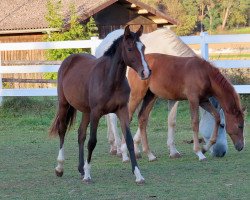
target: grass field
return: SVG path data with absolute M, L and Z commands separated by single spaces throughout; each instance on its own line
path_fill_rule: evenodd
M 158 101 L 152 113 L 149 128 L 149 140 L 152 149 L 159 159 L 155 162 L 149 163 L 145 155 L 138 162 L 142 173 L 146 181 L 145 185 L 139 187 L 134 183 L 135 179 L 131 172 L 130 163 L 123 164 L 119 158 L 109 155 L 109 145 L 107 141 L 105 121 L 102 117 L 98 131 L 98 143 L 93 155 L 92 164 L 92 172 L 93 184 L 87 185 L 81 182 L 77 169 L 78 162 L 77 125 L 66 135 L 65 148 L 66 159 L 64 167 L 64 176 L 60 178 L 55 176 L 54 171 L 59 144 L 58 138 L 52 140 L 48 136 L 48 129 L 56 111 L 56 98 L 8 98 L 4 106 L 0 108 L 0 199 L 84 199 L 88 200 L 93 199 L 169 199 L 187 200 L 206 199 L 210 200 L 233 199 L 247 200 L 250 196 L 250 151 L 249 147 L 250 141 L 249 135 L 250 127 L 250 113 L 246 117 L 247 121 L 246 128 L 246 148 L 241 152 L 236 152 L 230 140 L 228 154 L 223 158 L 215 158 L 207 154 L 208 162 L 199 162 L 192 150 L 192 145 L 182 142 L 192 138 L 190 119 L 187 103 L 182 102 L 178 109 L 176 142 L 178 150 L 183 154 L 182 158 L 173 160 L 168 157 L 168 151 L 166 145 L 166 126 L 167 104 L 163 101 Z M 243 104 L 250 108 L 250 99 L 248 95 Z M 134 134 L 136 130 L 136 120 L 134 119 L 131 128 Z

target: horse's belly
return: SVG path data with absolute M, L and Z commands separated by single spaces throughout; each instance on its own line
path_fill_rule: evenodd
M 68 103 L 76 109 L 82 112 L 89 112 L 90 108 L 89 109 L 88 93 L 86 89 L 85 90 L 83 85 L 76 84 L 73 82 L 70 83 L 72 84 L 66 84 L 68 83 L 63 84 L 63 92 L 66 99 Z
M 163 99 L 174 100 L 183 100 L 187 99 L 186 95 L 183 91 L 182 88 L 174 88 L 173 86 L 169 86 L 157 84 L 158 85 L 151 84 L 150 86 L 150 90 L 157 96 Z

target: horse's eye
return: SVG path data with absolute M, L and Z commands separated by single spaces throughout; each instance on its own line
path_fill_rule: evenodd
M 244 127 L 245 126 L 241 124 L 239 125 L 238 126 L 239 129 L 243 129 Z
M 128 51 L 131 52 L 132 50 L 132 48 L 128 48 Z

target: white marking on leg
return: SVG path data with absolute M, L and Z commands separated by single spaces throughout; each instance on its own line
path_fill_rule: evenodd
M 118 155 L 122 154 L 121 149 L 121 141 L 118 130 L 117 125 L 117 118 L 116 114 L 112 113 L 110 113 L 110 123 L 112 132 L 114 136 L 115 144 L 117 151 L 117 155 Z
M 170 157 L 174 157 L 172 158 L 179 157 L 181 155 L 178 151 L 175 146 L 174 140 L 174 136 L 176 128 L 176 117 L 178 104 L 178 100 L 171 109 L 170 107 L 170 109 L 168 117 L 168 134 L 167 145 L 169 149 L 170 153 Z
M 92 180 L 91 179 L 90 172 L 91 166 L 87 161 L 86 159 L 84 166 L 84 176 L 83 180 L 88 181 Z
M 145 180 L 141 174 L 139 168 L 137 167 L 135 167 L 134 174 L 136 177 L 136 183 L 144 183 Z
M 145 58 L 142 51 L 143 43 L 139 42 L 136 42 L 136 44 L 141 56 L 142 63 L 144 70 L 144 74 L 145 78 L 148 78 L 149 74 L 150 74 L 147 62 L 146 63 Z
M 139 145 L 141 142 L 141 137 L 140 130 L 138 127 L 136 134 L 135 134 L 133 139 L 134 141 L 134 150 L 136 155 L 139 155 L 140 153 Z
M 154 157 L 154 155 L 150 150 L 147 154 L 148 158 L 150 162 L 153 161 L 155 161 L 157 159 L 155 155 Z
M 200 151 L 194 153 L 199 157 L 199 161 L 206 160 L 206 158 L 202 152 Z
M 127 152 L 127 147 L 126 143 L 124 143 L 121 145 L 122 157 L 122 162 L 129 162 L 130 159 L 129 158 Z
M 64 150 L 64 146 L 62 146 L 62 147 L 59 151 L 58 157 L 57 158 L 58 164 L 56 168 L 56 171 L 61 172 L 63 171 L 63 166 L 65 159 Z

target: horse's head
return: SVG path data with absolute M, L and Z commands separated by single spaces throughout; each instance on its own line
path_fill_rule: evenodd
M 243 132 L 244 128 L 244 117 L 243 110 L 239 109 L 235 109 L 229 112 L 225 111 L 226 125 L 226 130 L 232 140 L 236 150 L 241 151 L 244 147 L 244 136 Z
M 125 29 L 124 33 L 123 42 L 123 50 L 122 52 L 124 60 L 126 65 L 134 69 L 138 74 L 142 80 L 149 78 L 151 71 L 149 68 L 144 56 L 145 47 L 143 43 L 141 42 L 139 38 L 142 34 L 143 30 L 143 26 L 142 25 L 136 33 L 131 32 L 129 27 L 128 25 Z

